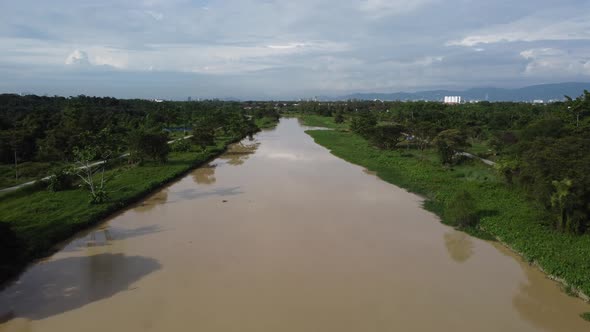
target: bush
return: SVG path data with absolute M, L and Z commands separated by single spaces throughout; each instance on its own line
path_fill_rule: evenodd
M 478 222 L 477 210 L 474 198 L 465 190 L 461 190 L 450 200 L 445 211 L 445 215 L 450 223 L 459 228 L 466 228 L 476 226 Z
M 178 140 L 172 144 L 172 151 L 177 152 L 187 152 L 191 151 L 192 147 L 192 146 L 189 140 L 187 139 L 180 139 Z
M 590 312 L 586 312 L 580 315 L 580 316 L 587 321 L 590 321 Z
M 56 192 L 71 189 L 73 186 L 74 181 L 74 177 L 66 168 L 62 168 L 56 171 L 54 176 L 50 177 L 47 181 L 47 189 L 52 192 Z

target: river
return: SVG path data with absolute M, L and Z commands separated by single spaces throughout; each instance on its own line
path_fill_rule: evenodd
M 362 168 L 336 158 L 306 135 L 296 119 L 282 119 L 277 129 L 260 132 L 253 141 L 246 140 L 215 160 L 70 242 L 58 253 L 32 266 L 0 294 L 0 331 L 20 332 L 25 331 L 234 331 L 239 332 L 300 331 L 505 331 L 590 331 L 590 325 L 577 316 L 590 308 L 580 300 L 565 295 L 557 284 L 498 244 L 480 240 L 442 225 L 435 215 L 421 208 L 422 198 L 382 181 Z

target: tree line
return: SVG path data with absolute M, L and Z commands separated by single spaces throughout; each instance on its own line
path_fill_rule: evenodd
M 279 116 L 273 108 L 271 112 L 258 109 L 244 110 L 241 103 L 211 100 L 199 102 L 176 102 L 166 101 L 159 103 L 146 100 L 124 100 L 106 97 L 94 97 L 82 96 L 66 98 L 59 97 L 22 96 L 4 93 L 0 98 L 0 163 L 14 163 L 15 154 L 20 161 L 72 161 L 75 148 L 95 140 L 104 141 L 102 136 L 107 135 L 110 148 L 115 152 L 124 152 L 136 140 L 142 136 L 138 132 L 156 133 L 160 135 L 179 129 L 188 132 L 196 124 L 219 127 L 233 126 L 234 132 L 242 119 L 238 119 L 237 115 L 253 117 Z
M 590 92 L 585 91 L 581 96 L 568 97 L 562 102 L 541 105 L 537 104 L 502 102 L 485 102 L 455 105 L 450 105 L 434 102 L 391 102 L 350 100 L 346 102 L 302 102 L 291 109 L 298 112 L 332 116 L 337 123 L 348 122 L 351 130 L 367 139 L 380 149 L 413 149 L 420 150 L 433 149 L 438 152 L 441 163 L 449 167 L 464 161 L 465 156 L 461 153 L 476 145 L 482 147 L 477 153 L 481 157 L 496 160 L 496 169 L 508 185 L 525 192 L 529 197 L 542 203 L 550 216 L 552 227 L 559 231 L 577 234 L 590 233 Z
M 107 166 L 108 162 L 124 155 L 128 163 L 142 163 L 147 162 L 166 163 L 170 151 L 187 152 L 195 148 L 202 149 L 215 145 L 216 137 L 238 139 L 252 134 L 258 130 L 255 121 L 267 117 L 278 119 L 278 112 L 274 107 L 213 100 L 194 102 L 156 102 L 145 100 L 124 100 L 120 99 L 82 96 L 66 98 L 60 97 L 21 96 L 10 94 L 0 95 L 0 163 L 14 165 L 18 177 L 18 163 L 57 163 L 70 166 L 70 173 L 76 173 L 89 188 L 95 201 L 102 201 L 104 194 L 100 192 L 101 181 L 95 184 L 94 180 Z M 56 189 L 64 186 L 67 170 L 58 170 L 50 182 L 50 187 Z M 38 178 L 48 175 L 39 170 Z M 178 139 L 187 136 L 191 139 Z

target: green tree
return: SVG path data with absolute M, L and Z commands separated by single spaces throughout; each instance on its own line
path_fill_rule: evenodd
M 516 135 L 512 132 L 508 131 L 498 132 L 493 135 L 493 137 L 489 141 L 489 145 L 493 150 L 495 155 L 502 155 L 508 149 L 518 143 L 518 139 Z
M 534 198 L 553 212 L 557 221 L 557 229 L 568 232 L 581 234 L 590 228 L 590 174 L 589 166 L 590 162 L 590 139 L 573 136 L 567 136 L 562 138 L 538 138 L 531 142 L 527 142 L 522 148 L 521 160 L 519 171 L 518 181 L 525 190 Z M 563 180 L 568 178 L 571 182 Z M 555 179 L 562 179 L 556 182 Z
M 567 210 L 567 203 L 573 183 L 571 180 L 566 178 L 560 181 L 551 181 L 554 188 L 554 191 L 551 196 L 551 206 L 557 210 L 557 225 L 556 225 L 559 230 L 565 231 L 571 229 L 571 223 L 569 214 Z
M 567 108 L 575 115 L 576 121 L 576 127 L 579 127 L 580 123 L 580 117 L 586 112 L 590 109 L 590 93 L 588 90 L 584 90 L 584 94 L 574 99 L 568 96 L 565 96 L 567 103 Z
M 442 163 L 450 165 L 454 164 L 457 159 L 457 154 L 461 149 L 469 146 L 466 136 L 459 130 L 455 129 L 448 129 L 439 133 L 435 138 L 433 142 L 437 147 Z
M 215 130 L 211 127 L 210 123 L 204 122 L 203 121 L 196 123 L 193 127 L 191 140 L 195 144 L 202 149 L 204 149 L 208 146 L 211 146 L 215 144 Z
M 71 173 L 76 174 L 83 182 L 86 188 L 90 191 L 91 197 L 91 203 L 95 203 L 97 204 L 105 202 L 108 198 L 108 194 L 105 187 L 107 179 L 105 177 L 105 170 L 110 156 L 108 155 L 100 154 L 99 150 L 94 146 L 87 146 L 83 148 L 74 148 L 73 155 L 74 153 L 75 162 L 71 169 Z
M 415 127 L 413 133 L 414 139 L 417 143 L 419 149 L 420 149 L 422 157 L 425 149 L 431 145 L 433 140 L 436 136 L 438 131 L 435 125 L 429 122 L 419 122 Z
M 356 133 L 368 139 L 372 134 L 374 129 L 377 124 L 377 119 L 374 113 L 369 111 L 361 112 L 352 119 L 351 126 L 351 130 Z
M 370 137 L 371 142 L 381 149 L 387 149 L 391 150 L 396 148 L 397 144 L 401 141 L 404 136 L 404 128 L 402 125 L 393 123 L 382 123 L 377 125 L 373 128 L 372 133 Z
M 504 159 L 497 162 L 495 166 L 497 173 L 501 175 L 509 185 L 513 185 L 513 179 L 515 175 L 518 171 L 519 165 L 518 161 L 510 159 Z
M 166 133 L 140 129 L 133 132 L 130 137 L 129 144 L 129 148 L 131 159 L 136 161 L 143 162 L 149 159 L 156 162 L 162 163 L 166 162 L 170 151 L 170 147 L 168 144 L 168 137 Z
M 20 158 L 19 155 L 21 148 L 24 146 L 25 134 L 23 130 L 14 129 L 14 130 L 9 131 L 7 135 L 9 144 L 12 150 L 14 155 L 14 159 L 15 177 L 18 181 L 19 175 L 18 166 L 18 162 Z
M 461 190 L 451 198 L 445 210 L 445 215 L 450 223 L 460 228 L 464 228 L 476 226 L 478 221 L 477 209 L 475 201 L 471 194 L 465 190 Z

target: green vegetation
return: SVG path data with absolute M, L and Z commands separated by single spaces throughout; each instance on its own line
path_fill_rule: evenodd
M 457 163 L 460 156 L 458 153 L 465 149 L 468 145 L 466 137 L 460 130 L 454 129 L 449 129 L 441 131 L 434 139 L 432 143 L 436 146 L 440 156 L 441 161 L 443 164 L 452 165 Z
M 265 117 L 261 118 L 255 119 L 255 123 L 258 128 L 263 129 L 269 129 L 273 128 L 277 125 L 278 119 L 269 117 Z
M 343 123 L 336 123 L 334 118 L 311 114 L 301 114 L 297 116 L 301 119 L 301 120 L 304 125 L 314 127 L 322 127 L 334 129 L 347 129 L 349 124 Z
M 224 139 L 214 147 L 198 152 L 171 153 L 166 164 L 155 162 L 118 167 L 108 171 L 106 175 L 111 178 L 104 189 L 109 193 L 108 199 L 100 204 L 90 204 L 88 197 L 87 190 L 83 188 L 54 192 L 32 188 L 23 189 L 18 192 L 5 195 L 2 199 L 2 208 L 0 212 L 1 224 L 9 225 L 14 237 L 22 245 L 8 250 L 18 250 L 22 255 L 20 264 L 0 265 L 0 276 L 5 277 L 19 270 L 23 263 L 35 257 L 39 257 L 51 250 L 54 245 L 66 239 L 76 232 L 81 230 L 135 201 L 166 183 L 184 174 L 189 170 L 203 163 L 222 152 L 229 141 Z
M 441 216 L 445 224 L 456 225 L 446 212 L 450 203 L 460 192 L 467 192 L 473 199 L 481 229 L 499 239 L 521 254 L 528 261 L 537 263 L 548 273 L 563 279 L 569 284 L 590 295 L 590 236 L 577 236 L 555 231 L 541 222 L 548 219 L 547 213 L 541 204 L 528 198 L 520 189 L 507 186 L 492 168 L 478 162 L 457 165 L 452 168 L 441 166 L 435 150 L 431 149 L 425 150 L 424 157 L 409 155 L 402 150 L 380 150 L 358 135 L 350 132 L 325 131 L 307 131 L 316 142 L 328 148 L 337 156 L 376 172 L 380 178 L 419 194 L 427 199 L 425 207 Z M 474 235 L 485 236 L 476 229 L 468 230 Z
M 470 193 L 465 190 L 461 190 L 454 195 L 449 201 L 445 210 L 445 216 L 447 221 L 456 227 L 465 229 L 466 228 L 477 226 L 478 221 L 476 201 L 471 195 Z
M 6 161 L 0 169 L 14 168 L 15 161 L 30 167 L 37 166 L 38 172 L 29 174 L 32 180 L 51 175 L 50 179 L 0 196 L 0 282 L 17 273 L 31 260 L 50 253 L 56 245 L 81 230 L 99 221 L 219 154 L 231 143 L 253 134 L 258 130 L 254 121 L 268 124 L 279 119 L 274 108 L 245 110 L 240 104 L 209 101 L 198 103 L 154 103 L 147 101 L 125 101 L 109 98 L 76 97 L 72 98 L 0 95 L 0 137 L 17 137 L 8 144 L 0 143 L 0 161 Z M 171 133 L 186 132 L 191 127 L 192 139 L 181 139 L 169 144 Z M 183 129 L 173 131 L 166 129 L 181 124 Z M 46 121 L 50 121 L 55 126 L 47 126 Z
M 426 198 L 425 207 L 437 213 L 444 223 L 460 228 L 476 236 L 499 239 L 519 253 L 528 261 L 537 263 L 544 271 L 565 281 L 572 293 L 590 295 L 590 168 L 590 92 L 585 91 L 581 96 L 542 106 L 524 103 L 482 103 L 453 105 L 431 102 L 392 102 L 352 100 L 334 103 L 302 102 L 291 109 L 305 121 L 312 119 L 312 124 L 335 128 L 334 117 L 349 119 L 350 131 L 309 131 L 310 135 L 320 144 L 332 150 L 335 155 L 374 171 L 383 179 L 422 195 Z M 465 155 L 464 151 L 498 162 L 493 168 Z
M 589 321 L 590 323 L 590 312 L 586 312 L 580 315 L 580 316 L 587 321 Z
M 215 130 L 220 129 L 236 132 L 243 130 L 251 132 L 257 128 L 252 121 L 268 126 L 278 121 L 279 111 L 285 104 L 247 102 L 243 103 L 212 100 L 199 102 L 178 102 L 166 101 L 157 103 L 147 100 L 126 100 L 81 96 L 69 98 L 59 97 L 22 96 L 10 94 L 0 94 L 0 189 L 38 179 L 52 174 L 60 168 L 72 162 L 75 148 L 87 147 L 106 140 L 112 159 L 126 152 L 139 152 L 131 157 L 163 159 L 166 155 L 164 141 L 180 138 L 192 132 L 195 124 L 204 122 Z M 148 151 L 151 144 L 144 144 L 151 140 L 158 147 L 159 157 L 156 151 Z
M 344 102 L 302 102 L 289 109 L 310 124 L 344 128 L 336 123 L 336 119 L 346 118 L 350 124 L 350 130 L 384 150 L 394 149 L 419 150 L 421 158 L 431 158 L 425 151 L 433 147 L 437 147 L 440 162 L 447 167 L 454 167 L 470 158 L 462 152 L 471 150 L 482 157 L 499 161 L 498 170 L 507 184 L 527 198 L 536 201 L 547 214 L 546 218 L 539 220 L 557 231 L 579 235 L 590 234 L 590 155 L 590 97 L 590 92 L 585 92 L 575 99 L 567 97 L 566 101 L 544 105 L 521 103 L 495 103 L 483 102 L 470 104 L 450 105 L 433 102 L 392 102 L 351 100 Z
M 35 180 L 48 174 L 52 174 L 64 166 L 64 162 L 23 162 L 18 165 L 18 179 L 15 175 L 15 168 L 14 164 L 0 164 L 0 188 L 11 187 L 23 183 Z

